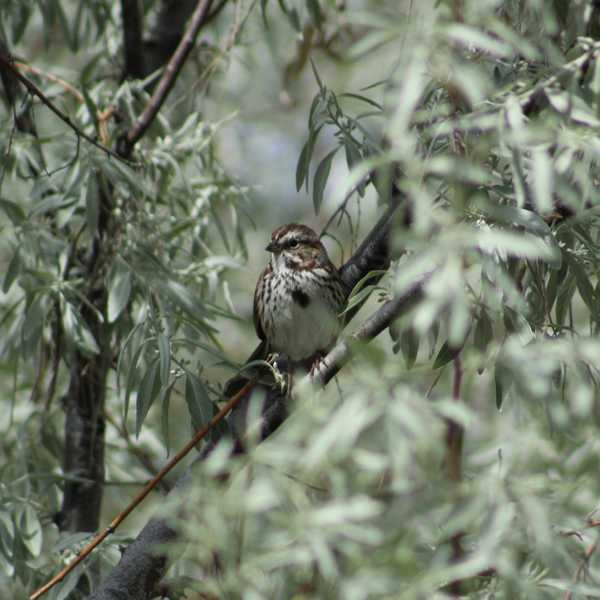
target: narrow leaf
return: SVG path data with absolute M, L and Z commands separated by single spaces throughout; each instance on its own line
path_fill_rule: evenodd
M 67 336 L 78 348 L 82 352 L 87 355 L 98 354 L 100 350 L 94 337 L 81 315 L 78 309 L 72 304 L 66 300 L 63 304 L 62 317 L 62 322 L 64 330 Z
M 326 184 L 329 176 L 333 159 L 339 148 L 338 147 L 327 155 L 320 163 L 316 171 L 313 183 L 313 202 L 315 213 L 318 214 L 322 203 L 324 190 Z
M 99 199 L 97 178 L 95 175 L 91 174 L 87 179 L 86 185 L 82 186 L 82 190 L 85 194 L 86 218 L 87 227 L 91 236 L 96 235 L 98 225 L 99 213 Z
M 160 362 L 160 379 L 163 386 L 167 385 L 169 381 L 171 358 L 169 341 L 167 337 L 163 332 L 159 332 L 157 341 L 158 343 Z
M 2 290 L 5 294 L 9 291 L 20 272 L 22 264 L 20 256 L 20 251 L 19 247 L 17 247 L 12 257 L 7 269 L 6 274 L 4 278 Z
M 107 311 L 107 319 L 109 323 L 115 322 L 126 307 L 130 297 L 132 287 L 130 271 L 124 261 L 117 259 L 114 263 L 109 273 Z
M 439 351 L 434 362 L 433 369 L 438 369 L 442 367 L 448 363 L 456 358 L 460 353 L 462 349 L 463 345 L 455 346 L 450 346 L 447 340 L 442 346 Z
M 23 209 L 17 204 L 4 198 L 0 198 L 0 208 L 2 208 L 7 215 L 11 221 L 13 225 L 17 226 L 23 223 L 27 218 L 25 213 Z
M 412 328 L 409 328 L 402 333 L 399 343 L 399 346 L 403 355 L 407 369 L 411 369 L 414 365 L 418 354 L 419 344 L 419 338 Z
M 163 386 L 160 393 L 161 427 L 161 432 L 168 456 L 170 447 L 169 440 L 169 415 L 170 397 L 174 382 L 171 382 L 169 385 Z
M 493 337 L 493 328 L 492 323 L 485 309 L 482 309 L 474 333 L 474 345 L 482 354 L 486 354 L 489 344 Z
M 569 265 L 575 277 L 577 288 L 583 300 L 594 317 L 596 321 L 597 310 L 593 287 L 583 265 L 576 259 L 571 256 L 569 258 Z
M 200 379 L 188 372 L 186 376 L 185 392 L 185 396 L 188 409 L 192 422 L 191 424 L 194 431 L 196 431 L 209 422 L 213 414 L 213 407 L 205 388 Z
M 144 375 L 137 395 L 136 412 L 136 438 L 140 434 L 141 428 L 150 408 L 157 396 L 160 389 L 160 379 L 158 375 L 159 367 L 159 362 L 157 357 L 152 363 Z

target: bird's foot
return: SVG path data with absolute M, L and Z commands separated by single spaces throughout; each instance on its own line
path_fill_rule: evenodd
M 276 385 L 280 388 L 282 394 L 289 394 L 291 387 L 291 373 L 289 372 L 287 360 L 283 360 L 283 368 L 280 368 L 279 364 L 281 355 L 277 353 L 269 353 L 265 359 L 266 362 L 271 365 L 273 377 Z
M 317 351 L 311 359 L 311 365 L 309 370 L 309 374 L 311 378 L 315 376 L 321 369 L 327 366 L 326 357 L 326 352 L 322 351 Z

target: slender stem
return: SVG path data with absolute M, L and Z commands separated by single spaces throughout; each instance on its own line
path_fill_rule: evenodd
M 588 564 L 592 556 L 595 552 L 598 544 L 596 540 L 590 544 L 587 548 L 582 559 L 578 565 L 574 577 L 574 584 L 578 583 L 585 568 Z M 567 591 L 564 596 L 564 600 L 572 600 L 573 596 L 573 591 Z

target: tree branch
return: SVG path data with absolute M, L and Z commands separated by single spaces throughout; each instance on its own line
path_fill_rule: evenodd
M 206 21 L 212 4 L 212 0 L 199 0 L 188 27 L 172 57 L 167 64 L 160 80 L 146 108 L 126 135 L 119 140 L 118 151 L 122 156 L 129 157 L 135 145 L 145 133 L 155 118 L 167 97 L 193 47 L 198 33 Z
M 137 507 L 163 479 L 205 436 L 214 426 L 224 419 L 229 413 L 243 398 L 252 385 L 252 381 L 249 381 L 244 389 L 240 390 L 237 395 L 230 399 L 208 423 L 196 432 L 192 439 L 170 460 L 136 496 L 125 509 L 118 514 L 111 522 L 108 527 L 94 537 L 92 541 L 81 551 L 73 561 L 41 588 L 31 595 L 30 600 L 37 600 L 63 579 L 112 533 L 117 529 L 120 525 Z

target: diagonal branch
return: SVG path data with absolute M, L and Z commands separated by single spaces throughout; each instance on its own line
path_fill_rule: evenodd
M 114 532 L 117 528 L 139 505 L 173 468 L 194 448 L 199 444 L 209 431 L 222 421 L 243 398 L 251 387 L 253 382 L 249 381 L 243 389 L 226 403 L 210 422 L 197 431 L 193 437 L 160 471 L 140 492 L 128 506 L 112 520 L 108 527 L 95 536 L 91 542 L 79 553 L 76 558 L 47 583 L 30 596 L 30 600 L 36 600 L 44 595 L 53 587 L 64 579 L 72 570 L 89 556 L 108 536 Z
M 119 142 L 119 152 L 122 156 L 129 157 L 135 145 L 145 133 L 154 120 L 166 99 L 194 45 L 198 33 L 207 21 L 213 0 L 199 0 L 188 27 L 173 55 L 165 67 L 163 74 L 146 108 L 126 135 Z
M 32 94 L 35 96 L 70 128 L 74 131 L 77 136 L 82 138 L 94 146 L 108 155 L 122 161 L 126 161 L 123 157 L 114 152 L 109 148 L 103 145 L 87 134 L 74 124 L 70 117 L 62 111 L 53 103 L 48 98 L 38 87 L 21 73 L 10 56 L 6 56 L 3 52 L 0 52 L 0 71 L 9 73 L 14 77 Z
M 323 361 L 323 366 L 313 375 L 313 382 L 324 387 L 352 357 L 352 349 L 356 342 L 368 343 L 386 329 L 397 319 L 414 305 L 422 295 L 423 281 L 416 283 L 404 293 L 384 303 L 374 314 L 370 316 L 348 340 L 341 341 L 329 352 Z

